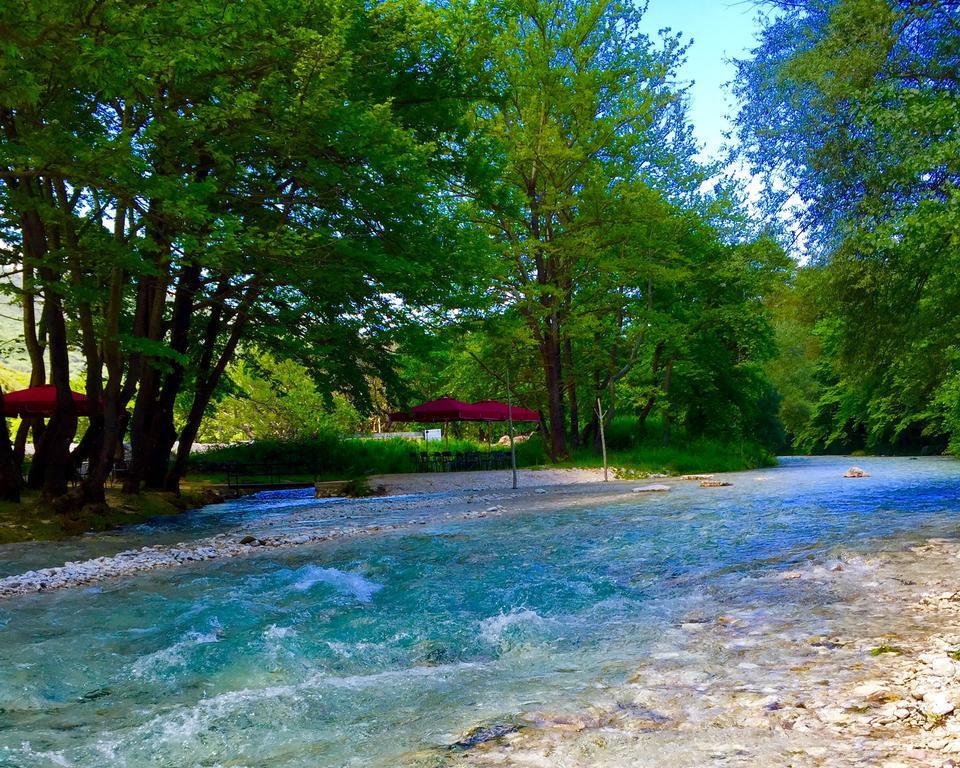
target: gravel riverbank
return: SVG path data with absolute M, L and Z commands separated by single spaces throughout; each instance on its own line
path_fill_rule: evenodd
M 935 539 L 879 557 L 843 559 L 770 575 L 771 581 L 786 581 L 794 589 L 814 595 L 828 592 L 843 600 L 847 620 L 830 621 L 840 632 L 827 635 L 810 634 L 810 626 L 824 610 L 811 600 L 808 616 L 772 622 L 761 606 L 685 617 L 678 626 L 673 648 L 638 668 L 625 686 L 598 690 L 594 707 L 582 713 L 530 711 L 499 733 L 491 723 L 461 737 L 471 746 L 450 763 L 460 766 L 559 766 L 581 768 L 607 766 L 777 766 L 847 768 L 855 766 L 957 768 L 960 757 L 960 541 Z

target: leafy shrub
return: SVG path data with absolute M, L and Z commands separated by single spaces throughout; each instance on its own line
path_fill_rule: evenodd
M 262 464 L 265 474 L 268 466 L 287 475 L 313 475 L 321 477 L 351 478 L 369 475 L 412 472 L 416 470 L 416 454 L 426 449 L 422 441 L 399 438 L 379 440 L 343 438 L 333 434 L 327 434 L 306 440 L 262 440 L 228 446 L 194 455 L 191 459 L 191 469 L 200 472 L 223 472 L 232 464 L 240 464 L 252 467 Z M 516 446 L 518 467 L 545 463 L 546 459 L 539 436 Z M 429 443 L 429 452 L 445 450 L 453 452 L 504 450 L 503 446 L 489 446 L 466 440 L 451 439 L 445 443 Z

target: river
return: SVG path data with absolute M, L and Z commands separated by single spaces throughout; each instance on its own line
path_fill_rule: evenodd
M 844 623 L 845 593 L 833 586 L 797 590 L 782 573 L 843 562 L 848 569 L 877 552 L 896 550 L 927 537 L 955 534 L 960 516 L 960 464 L 946 458 L 786 458 L 777 468 L 731 475 L 732 487 L 705 489 L 679 482 L 671 492 L 593 500 L 589 495 L 559 508 L 468 520 L 436 518 L 416 527 L 162 570 L 88 586 L 0 601 L 0 767 L 60 766 L 241 766 L 279 768 L 437 766 L 468 751 L 463 735 L 479 724 L 508 729 L 528 712 L 585 712 L 602 691 L 623 684 L 639 666 L 676 665 L 676 648 L 689 645 L 689 625 L 721 613 L 762 613 L 765 620 L 802 621 L 809 635 L 828 634 Z M 65 543 L 0 546 L 0 569 L 6 574 L 123 549 L 145 542 L 182 540 L 269 518 L 281 527 L 285 510 L 328 510 L 331 504 L 291 494 L 243 500 L 150 525 Z M 853 480 L 840 477 L 852 462 L 864 467 L 872 477 Z M 363 504 L 342 502 L 343 516 Z

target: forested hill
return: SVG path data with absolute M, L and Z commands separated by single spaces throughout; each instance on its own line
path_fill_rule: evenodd
M 819 450 L 897 444 L 943 448 L 960 418 L 957 393 L 957 10 L 953 3 L 825 0 L 760 4 L 770 12 L 754 56 L 738 66 L 740 160 L 767 180 L 763 216 L 723 163 L 699 161 L 679 72 L 688 44 L 680 33 L 644 34 L 642 4 L 613 0 L 331 2 L 327 0 L 169 0 L 163 3 L 14 0 L 0 5 L 0 257 L 23 323 L 21 356 L 36 379 L 58 386 L 54 416 L 24 421 L 12 445 L 0 434 L 0 485 L 10 486 L 27 438 L 37 445 L 29 484 L 76 503 L 103 502 L 103 483 L 124 440 L 133 446 L 124 488 L 178 488 L 194 442 L 224 403 L 277 401 L 294 380 L 331 419 L 308 420 L 315 429 L 339 428 L 347 414 L 381 417 L 430 396 L 505 397 L 508 372 L 517 402 L 542 411 L 541 440 L 554 461 L 598 440 L 600 411 L 609 424 L 629 424 L 630 437 L 662 445 L 703 440 L 784 450 L 784 423 L 796 447 Z M 78 449 L 70 448 L 78 425 L 71 381 L 89 396 L 89 426 Z M 83 461 L 89 470 L 75 492 L 67 479 Z M 784 220 L 783 203 L 795 208 L 797 221 Z M 254 396 L 266 378 L 273 393 Z

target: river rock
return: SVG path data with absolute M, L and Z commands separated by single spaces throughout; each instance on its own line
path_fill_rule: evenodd
M 953 677 L 956 669 L 953 661 L 945 657 L 933 658 L 929 663 L 929 668 L 931 673 L 939 677 Z
M 501 738 L 506 735 L 517 732 L 520 727 L 515 724 L 495 723 L 488 726 L 477 726 L 466 733 L 456 742 L 451 746 L 453 749 L 466 750 L 481 744 Z
M 652 484 L 649 485 L 633 488 L 631 492 L 637 493 L 660 492 L 666 492 L 671 490 L 671 486 L 660 484 Z
M 923 699 L 926 711 L 935 716 L 943 716 L 949 714 L 954 711 L 955 706 L 947 697 L 943 692 L 932 692 L 924 695 Z
M 709 479 L 705 480 L 701 480 L 698 487 L 705 488 L 728 487 L 733 484 L 732 483 L 722 480 Z
M 869 680 L 855 687 L 852 692 L 854 696 L 862 699 L 875 700 L 882 699 L 889 695 L 888 689 L 887 685 L 878 680 Z
M 865 478 L 871 476 L 866 471 L 858 467 L 854 466 L 848 469 L 844 474 L 843 477 L 848 478 Z

